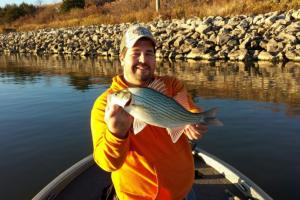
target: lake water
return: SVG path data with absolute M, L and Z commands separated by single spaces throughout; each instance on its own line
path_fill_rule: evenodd
M 90 110 L 95 99 L 109 86 L 112 76 L 123 71 L 118 60 L 98 59 L 84 59 L 54 56 L 46 57 L 11 55 L 0 55 L 0 199 L 11 200 L 30 199 L 50 181 L 63 171 L 92 152 L 92 145 L 89 124 Z M 284 63 L 274 64 L 267 62 L 252 63 L 195 61 L 191 62 L 182 61 L 173 63 L 168 61 L 158 61 L 157 74 L 175 76 L 184 81 L 197 104 L 207 108 L 218 106 L 220 110 L 218 116 L 224 123 L 225 127 L 210 127 L 209 131 L 205 137 L 198 143 L 199 147 L 220 158 L 230 164 L 250 178 L 275 199 L 300 199 L 299 187 L 298 181 L 300 177 L 300 63 Z

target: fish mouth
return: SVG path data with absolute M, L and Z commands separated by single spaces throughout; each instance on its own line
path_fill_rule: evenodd
M 132 98 L 129 98 L 127 102 L 125 103 L 124 107 L 129 106 L 131 104 L 132 100 Z
M 126 100 L 125 104 L 124 102 L 124 107 L 129 106 L 131 104 L 132 100 L 132 95 L 127 89 L 127 91 L 124 96 Z

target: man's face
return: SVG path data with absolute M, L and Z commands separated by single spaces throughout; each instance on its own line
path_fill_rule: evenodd
M 154 77 L 154 73 L 156 66 L 155 58 L 155 54 L 153 46 L 153 44 L 150 40 L 146 39 L 139 39 L 132 48 L 127 49 L 125 55 L 121 55 L 121 62 L 123 66 L 125 80 L 129 83 L 138 86 L 143 86 Z

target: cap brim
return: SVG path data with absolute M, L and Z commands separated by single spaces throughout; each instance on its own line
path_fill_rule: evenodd
M 140 36 L 131 41 L 127 42 L 127 46 L 125 47 L 130 48 L 132 48 L 136 43 L 136 42 L 142 38 L 144 38 L 148 39 L 152 41 L 155 48 L 156 42 L 152 37 L 151 37 L 143 35 Z

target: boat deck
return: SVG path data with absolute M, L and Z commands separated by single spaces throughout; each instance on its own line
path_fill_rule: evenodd
M 236 186 L 227 180 L 224 175 L 218 172 L 213 168 L 208 165 L 201 159 L 195 159 L 195 164 L 196 168 L 195 175 L 195 183 L 193 187 L 197 197 L 197 200 L 226 200 L 233 199 L 231 200 L 244 199 L 249 199 L 244 196 L 236 187 Z
M 197 199 L 214 200 L 219 199 L 217 200 L 240 199 L 250 199 L 243 196 L 241 192 L 221 174 L 211 167 L 207 165 L 202 159 L 198 158 L 199 159 L 195 159 L 195 164 L 196 168 L 195 175 L 195 183 L 193 187 L 197 197 Z M 73 180 L 55 199 L 60 200 L 76 199 L 79 200 L 97 200 L 101 199 L 102 189 L 110 183 L 110 174 L 102 171 L 98 166 L 94 165 Z

